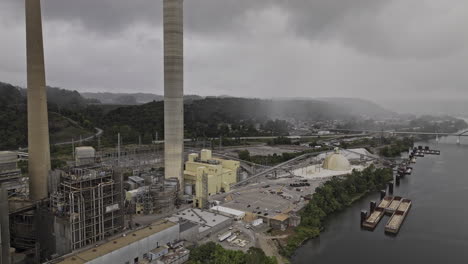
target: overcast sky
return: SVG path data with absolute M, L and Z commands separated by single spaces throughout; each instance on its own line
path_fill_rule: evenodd
M 185 0 L 185 90 L 186 94 L 247 96 L 252 97 L 326 97 L 331 96 L 368 98 L 379 101 L 404 95 L 432 98 L 440 96 L 458 98 L 468 96 L 468 0 L 219 0 Z M 47 84 L 80 91 L 137 92 L 163 93 L 162 28 L 162 0 L 42 0 Z M 24 86 L 26 79 L 24 0 L 0 0 L 0 81 Z

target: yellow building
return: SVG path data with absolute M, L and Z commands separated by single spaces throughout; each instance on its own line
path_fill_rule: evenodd
M 194 153 L 188 155 L 188 160 L 185 164 L 184 177 L 185 187 L 186 189 L 185 194 L 192 194 L 191 190 L 195 189 L 195 199 L 198 204 L 197 206 L 201 208 L 203 207 L 207 196 L 218 193 L 223 191 L 226 192 L 230 190 L 230 185 L 237 182 L 237 173 L 241 163 L 237 161 L 213 158 L 210 150 L 203 149 L 200 154 Z

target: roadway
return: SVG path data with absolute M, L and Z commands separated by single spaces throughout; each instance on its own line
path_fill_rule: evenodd
M 57 146 L 66 145 L 70 145 L 82 141 L 80 142 L 85 142 L 90 141 L 102 135 L 103 134 L 103 130 L 99 128 L 95 128 L 96 132 L 97 130 L 96 134 L 93 135 L 77 141 L 69 141 L 57 143 L 51 144 Z
M 418 132 L 404 131 L 384 130 L 379 131 L 373 130 L 361 130 L 341 129 L 334 129 L 331 131 L 339 131 L 354 132 L 358 132 L 370 134 L 379 133 L 393 134 L 414 135 L 424 135 L 445 136 L 458 136 L 456 137 L 464 136 L 468 136 L 468 130 L 466 130 L 459 132 L 451 133 L 431 132 Z M 364 134 L 360 134 L 358 135 L 362 135 Z
M 296 136 L 285 136 L 286 138 L 295 139 L 300 139 L 321 138 L 335 138 L 348 137 L 365 136 L 361 133 L 357 133 L 359 134 L 336 134 L 320 135 Z M 223 137 L 223 139 L 240 140 L 260 140 L 275 139 L 279 137 L 280 136 L 256 136 L 252 137 Z M 153 144 L 163 144 L 165 140 L 159 140 L 157 141 L 153 141 Z M 197 140 L 189 139 L 184 139 L 184 142 L 192 142 Z M 214 138 L 209 138 L 215 140 L 220 138 L 218 137 L 212 137 Z
M 102 129 L 95 127 L 96 133 L 93 135 L 77 141 L 70 141 L 55 143 L 54 143 L 50 145 L 56 146 L 69 145 L 80 142 L 87 142 L 99 137 L 103 134 L 104 131 Z M 25 148 L 19 148 L 20 151 L 27 151 L 28 149 L 28 147 L 23 147 Z M 26 153 L 21 153 L 24 154 L 28 154 Z

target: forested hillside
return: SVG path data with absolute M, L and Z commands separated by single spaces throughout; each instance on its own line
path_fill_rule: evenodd
M 226 136 L 233 137 L 270 135 L 288 135 L 288 123 L 284 120 L 309 120 L 349 119 L 357 116 L 349 115 L 347 109 L 331 105 L 324 102 L 310 100 L 282 101 L 240 98 L 209 98 L 187 102 L 184 109 L 185 131 L 185 136 L 189 138 L 212 137 Z M 144 105 L 123 107 L 114 110 L 104 115 L 99 124 L 106 132 L 109 137 L 119 132 L 133 143 L 141 134 L 144 142 L 150 141 L 157 131 L 161 138 L 163 134 L 164 110 L 164 102 L 152 102 Z
M 8 84 L 0 83 L 0 149 L 10 149 L 15 148 L 19 145 L 25 144 L 27 139 L 26 112 L 26 101 L 18 88 Z
M 84 118 L 79 112 L 86 107 L 86 101 L 76 92 L 72 92 L 60 89 L 52 89 L 47 93 L 50 94 L 48 106 L 49 110 L 49 127 L 51 135 L 50 139 L 52 143 L 57 142 L 67 141 L 74 137 L 78 139 L 80 135 L 84 137 L 94 134 L 94 127 L 92 123 Z M 27 146 L 27 110 L 25 90 L 5 83 L 0 83 L 0 150 L 9 150 Z
M 164 100 L 164 96 L 155 94 L 147 93 L 119 93 L 99 92 L 95 93 L 89 92 L 85 92 L 80 94 L 85 98 L 92 100 L 99 100 L 102 104 L 135 105 L 148 103 L 154 101 L 160 101 Z M 183 100 L 189 101 L 202 99 L 202 96 L 192 95 L 185 95 Z
M 372 114 L 382 117 L 391 116 L 393 113 L 365 100 L 351 99 L 326 99 L 322 100 L 300 99 L 277 99 L 273 100 L 226 97 L 210 97 L 186 96 L 185 101 L 184 115 L 185 125 L 185 138 L 194 138 L 260 136 L 281 136 L 288 135 L 291 121 L 344 120 L 358 120 L 364 116 L 368 117 Z M 79 136 L 91 132 L 95 126 L 104 129 L 103 144 L 114 144 L 117 133 L 121 133 L 125 143 L 136 143 L 141 136 L 143 143 L 149 143 L 156 138 L 156 132 L 159 139 L 163 139 L 164 111 L 164 101 L 153 101 L 140 105 L 126 105 L 140 102 L 146 94 L 128 94 L 88 93 L 88 96 L 94 95 L 93 99 L 86 98 L 76 91 L 48 87 L 48 107 L 50 116 L 50 123 L 52 141 Z M 26 145 L 27 134 L 26 121 L 26 90 L 8 84 L 0 83 L 1 103 L 2 110 L 0 120 L 2 141 L 0 148 L 9 148 Z M 107 95 L 111 101 L 120 103 L 115 105 L 103 104 L 97 99 L 108 100 Z M 147 99 L 161 99 L 163 98 L 147 96 Z

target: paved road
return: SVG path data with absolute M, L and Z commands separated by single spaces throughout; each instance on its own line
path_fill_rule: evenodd
M 90 141 L 102 135 L 104 131 L 101 129 L 96 127 L 95 130 L 96 130 L 96 134 L 93 135 L 83 139 L 81 139 L 81 142 L 85 142 Z M 73 144 L 73 142 L 73 141 L 67 141 L 66 142 L 62 142 L 50 144 L 56 146 L 69 145 Z M 27 151 L 28 149 L 26 146 L 25 148 L 21 148 L 18 150 L 23 151 Z M 74 141 L 74 142 L 76 143 L 80 141 L 78 140 L 76 141 Z
M 360 130 L 340 129 L 333 129 L 333 131 L 341 131 L 352 132 L 357 133 L 355 132 L 368 133 L 380 133 L 393 134 L 414 135 L 424 135 L 445 136 L 460 136 L 467 137 L 468 135 L 468 130 L 463 130 L 458 132 L 452 133 L 429 132 L 418 132 L 404 131 L 386 130 L 382 131 L 372 130 Z
M 286 136 L 287 138 L 294 139 L 302 139 L 317 138 L 328 139 L 333 138 L 352 137 L 365 136 L 369 136 L 368 134 L 364 134 L 361 132 L 362 133 L 350 134 L 335 134 L 321 135 L 299 136 Z M 275 139 L 279 137 L 277 136 L 257 136 L 253 137 L 228 137 L 228 139 L 235 140 L 239 139 L 242 140 L 258 140 Z M 163 144 L 165 140 L 159 140 L 157 141 L 153 141 L 153 144 Z M 184 139 L 184 142 L 190 142 L 195 141 L 192 139 Z M 212 137 L 214 138 L 209 138 L 212 139 L 220 139 L 217 137 Z M 226 139 L 226 136 L 222 138 Z
M 96 134 L 93 135 L 83 139 L 81 139 L 81 142 L 85 142 L 93 140 L 93 139 L 98 137 L 102 135 L 103 134 L 103 130 L 99 128 L 95 128 L 96 132 L 97 130 Z M 80 141 L 79 140 L 77 141 L 70 141 L 64 142 L 56 143 L 52 144 L 56 146 L 65 145 L 70 145 L 75 142 L 75 143 Z

